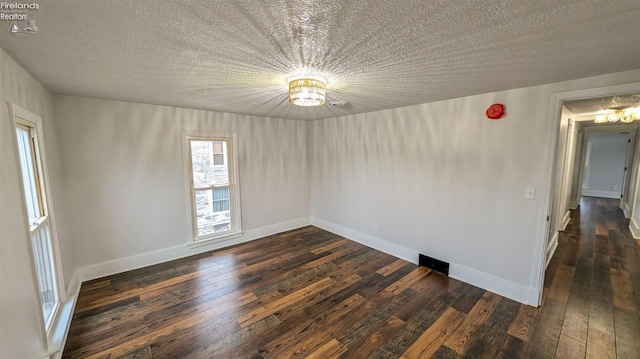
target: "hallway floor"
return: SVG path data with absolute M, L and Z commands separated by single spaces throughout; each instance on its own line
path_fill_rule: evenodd
M 628 227 L 627 221 L 618 205 L 620 200 L 588 197 L 583 197 L 579 209 L 571 212 L 571 220 L 565 231 L 560 233 L 558 247 L 546 271 L 544 301 L 528 350 L 531 357 L 560 358 L 640 358 L 640 257 L 640 251 Z

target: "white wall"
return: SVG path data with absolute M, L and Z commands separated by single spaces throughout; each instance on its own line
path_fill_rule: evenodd
M 61 152 L 68 217 L 73 219 L 70 234 L 74 241 L 79 266 L 83 267 L 174 248 L 184 248 L 190 241 L 190 228 L 182 147 L 182 131 L 201 131 L 211 133 L 237 134 L 238 141 L 236 145 L 238 156 L 243 230 L 250 231 L 293 221 L 308 224 L 310 212 L 309 175 L 306 122 L 220 113 L 170 107 L 65 96 L 55 96 L 55 107 Z M 106 274 L 98 270 L 92 276 Z
M 584 182 L 582 191 L 582 195 L 589 196 L 612 198 L 620 198 L 624 176 L 624 170 L 629 144 L 630 134 L 610 133 L 597 133 L 589 135 L 587 145 L 590 150 Z
M 539 225 L 548 213 L 541 211 L 541 195 L 534 200 L 524 199 L 525 187 L 535 187 L 540 195 L 548 189 L 547 162 L 552 145 L 548 136 L 550 124 L 549 120 L 552 95 L 556 93 L 640 80 L 640 70 L 561 83 L 480 95 L 389 110 L 313 122 L 312 168 L 312 222 L 347 233 L 353 237 L 407 254 L 420 252 L 452 263 L 452 270 L 459 278 L 526 302 L 527 290 L 535 290 L 537 275 L 534 271 Z M 506 104 L 507 116 L 498 122 L 485 119 L 484 111 L 491 103 Z M 372 233 L 373 223 L 379 224 L 379 233 Z
M 66 234 L 65 221 L 59 162 L 58 148 L 54 131 L 52 96 L 8 55 L 0 49 L 0 224 L 0 356 L 8 358 L 40 358 L 46 349 L 42 334 L 42 325 L 39 313 L 39 296 L 33 270 L 23 202 L 12 134 L 12 127 L 6 102 L 12 102 L 42 117 L 49 175 L 62 262 L 65 280 L 68 285 L 76 266 L 71 242 Z

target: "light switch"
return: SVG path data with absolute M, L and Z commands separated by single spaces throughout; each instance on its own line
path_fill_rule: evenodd
M 531 187 L 527 187 L 525 190 L 525 199 L 529 199 L 531 200 L 535 199 L 535 188 Z

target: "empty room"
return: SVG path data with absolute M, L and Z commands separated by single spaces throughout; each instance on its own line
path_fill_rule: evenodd
M 594 1 L 270 0 L 266 1 L 44 0 L 0 2 L 0 357 L 9 359 L 124 358 L 638 358 L 640 351 L 640 4 L 637 0 Z

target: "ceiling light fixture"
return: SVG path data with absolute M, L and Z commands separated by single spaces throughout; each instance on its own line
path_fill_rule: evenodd
M 605 123 L 608 121 L 608 116 L 606 115 L 596 115 L 595 118 L 594 123 L 600 124 Z
M 289 101 L 292 105 L 303 106 L 319 106 L 325 104 L 325 99 L 326 79 L 318 76 L 295 76 L 297 77 L 288 78 L 287 81 L 289 85 Z
M 625 123 L 630 123 L 636 120 L 640 120 L 640 107 L 632 108 L 634 107 L 630 107 L 625 109 L 614 109 L 614 112 L 608 114 L 604 114 L 596 115 L 594 122 L 599 124 L 608 123 L 618 122 L 619 121 Z

